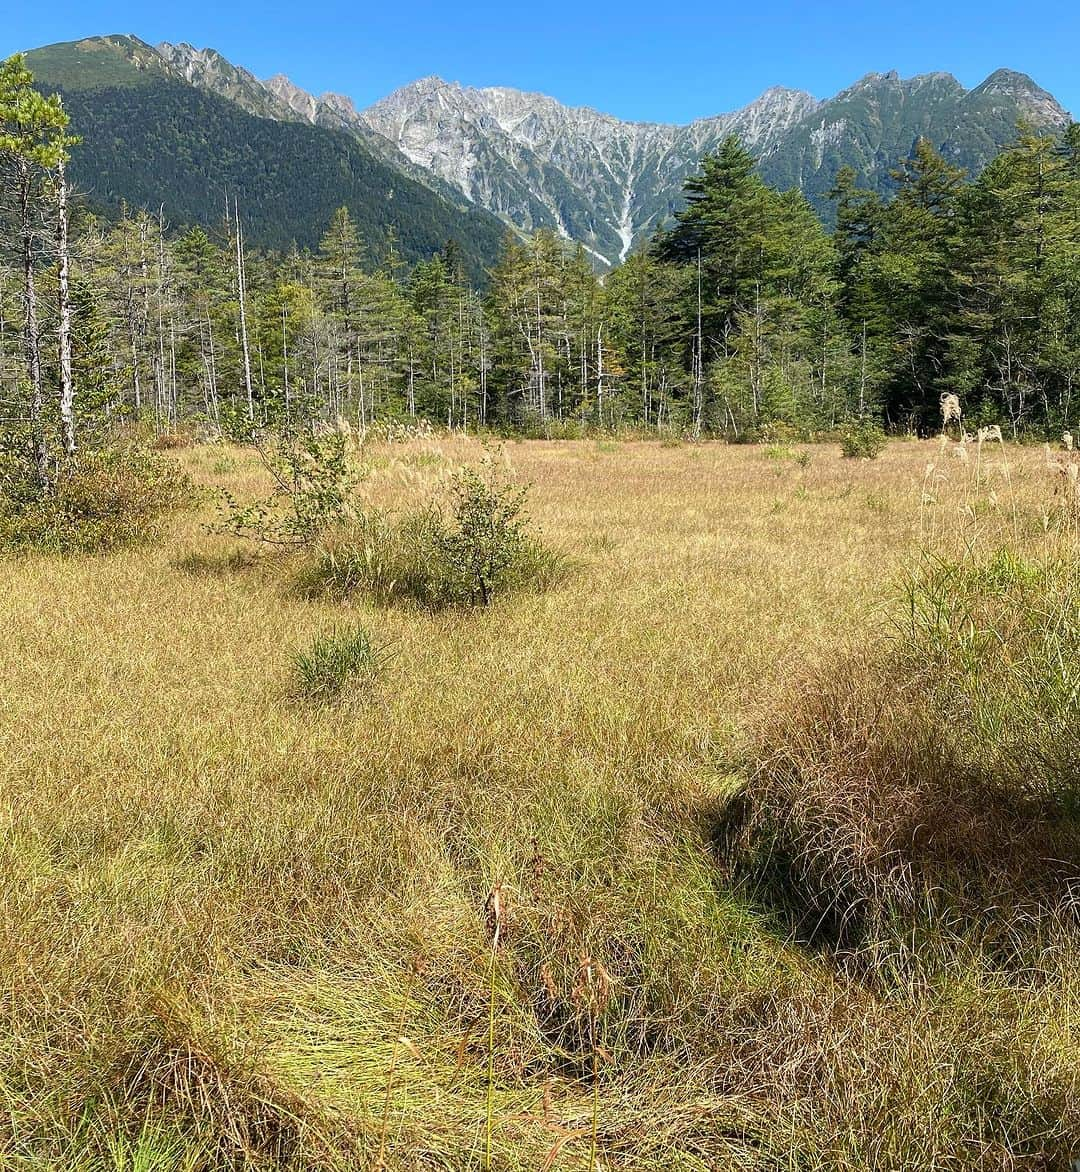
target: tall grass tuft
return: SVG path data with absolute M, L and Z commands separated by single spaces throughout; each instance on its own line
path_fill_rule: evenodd
M 802 931 L 861 947 L 892 938 L 890 925 L 943 924 L 1014 949 L 1045 923 L 1076 918 L 1071 890 L 1080 874 L 1080 787 L 1073 754 L 1080 723 L 1080 562 L 1071 554 L 1033 560 L 1006 550 L 969 562 L 930 558 L 908 580 L 895 626 L 859 649 L 839 656 L 797 682 L 759 731 L 758 761 L 745 792 L 735 854 L 738 864 L 795 915 Z
M 296 695 L 314 702 L 331 703 L 341 699 L 347 689 L 358 689 L 374 682 L 384 655 L 364 628 L 333 630 L 327 634 L 318 636 L 307 649 L 296 652 L 293 662 L 294 691 Z

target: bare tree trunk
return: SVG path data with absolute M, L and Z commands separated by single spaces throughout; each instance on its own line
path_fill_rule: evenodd
M 700 437 L 702 429 L 704 409 L 703 336 L 702 287 L 702 262 L 700 248 L 697 255 L 696 294 L 696 326 L 693 383 L 694 383 L 693 410 L 693 430 L 695 438 Z
M 596 352 L 597 403 L 599 426 L 603 428 L 604 398 L 604 373 L 602 332 L 603 328 L 601 324 L 597 329 Z
M 44 434 L 43 413 L 43 386 L 40 350 L 40 333 L 34 265 L 34 234 L 31 219 L 31 190 L 32 180 L 29 162 L 24 159 L 19 159 L 19 203 L 24 292 L 24 337 L 27 371 L 31 394 L 29 416 L 31 453 L 39 486 L 45 488 L 48 482 L 47 457 Z
M 246 277 L 244 264 L 242 231 L 239 218 L 238 206 L 234 197 L 235 230 L 240 327 L 246 397 L 246 411 L 249 424 L 254 425 L 254 400 L 245 302 L 246 298 Z
M 546 375 L 544 362 L 541 317 L 542 313 L 541 306 L 539 265 L 537 269 L 536 294 L 537 334 L 537 346 L 536 351 L 537 361 L 538 396 L 539 412 L 541 420 L 545 420 L 547 416 L 546 387 Z
M 74 386 L 72 362 L 71 321 L 72 317 L 69 281 L 70 254 L 69 250 L 68 191 L 64 161 L 60 161 L 57 171 L 57 229 L 58 281 L 60 417 L 62 445 L 66 456 L 73 456 L 76 450 L 74 406 Z
M 486 333 L 482 314 L 479 322 L 480 368 L 480 423 L 486 426 L 487 418 L 488 398 L 487 375 Z
M 208 358 L 206 362 L 209 385 L 209 389 L 211 408 L 211 415 L 215 428 L 220 432 L 220 412 L 216 360 L 212 322 L 209 304 L 207 304 L 206 315 Z
M 858 415 L 860 421 L 864 420 L 866 409 L 867 369 L 867 329 L 865 319 L 862 323 L 861 338 L 860 378 Z
M 139 321 L 139 333 L 145 344 L 149 334 L 150 308 L 149 292 L 150 284 L 147 251 L 148 229 L 148 216 L 144 214 L 139 216 L 139 236 L 142 306 Z M 154 361 L 151 357 L 151 372 L 153 375 Z M 141 409 L 141 400 L 136 406 Z
M 283 298 L 282 305 L 282 343 L 283 365 L 283 387 L 286 424 L 291 423 L 291 404 L 289 378 L 287 330 L 287 308 Z

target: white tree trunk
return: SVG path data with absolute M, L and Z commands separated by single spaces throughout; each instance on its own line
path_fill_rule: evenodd
M 246 411 L 248 422 L 253 428 L 255 416 L 251 365 L 246 316 L 246 278 L 244 260 L 242 231 L 239 218 L 238 206 L 234 197 L 235 230 L 240 329 L 246 399 Z
M 71 329 L 71 307 L 69 277 L 70 258 L 69 253 L 68 190 L 64 164 L 62 160 L 58 166 L 57 185 L 58 314 L 59 348 L 59 404 L 62 446 L 66 455 L 71 456 L 76 452 Z

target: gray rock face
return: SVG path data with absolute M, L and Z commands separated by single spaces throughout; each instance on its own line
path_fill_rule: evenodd
M 1054 98 L 1025 75 L 1001 69 L 969 92 L 947 72 L 902 79 L 895 72 L 870 74 L 825 102 L 801 91 L 773 86 L 743 109 L 682 125 L 625 121 L 586 107 L 568 107 L 545 95 L 503 87 L 471 88 L 435 77 L 421 78 L 360 112 L 346 96 L 328 93 L 316 98 L 280 75 L 263 82 L 213 51 L 163 43 L 157 52 L 190 82 L 232 99 L 254 114 L 350 130 L 386 159 L 450 197 L 475 203 L 526 233 L 544 226 L 583 246 L 601 269 L 618 263 L 680 207 L 683 183 L 728 134 L 735 134 L 758 159 L 761 175 L 776 187 L 800 187 L 827 220 L 830 210 L 828 193 L 841 166 L 853 166 L 862 185 L 888 194 L 891 171 L 911 150 L 919 136 L 927 137 L 949 160 L 976 173 L 1014 136 L 1021 117 L 1040 129 L 1062 129 L 1070 118 Z
M 870 74 L 834 98 L 822 102 L 801 91 L 775 87 L 741 110 L 680 126 L 622 121 L 587 108 L 568 108 L 548 97 L 504 88 L 468 88 L 430 76 L 401 89 L 361 113 L 370 126 L 396 144 L 407 157 L 457 187 L 471 199 L 525 230 L 545 225 L 582 244 L 603 264 L 615 264 L 679 206 L 683 181 L 727 134 L 735 134 L 758 159 L 762 177 L 780 187 L 800 186 L 819 210 L 828 215 L 828 192 L 841 165 L 853 165 L 864 185 L 887 193 L 891 171 L 922 134 L 952 160 L 976 172 L 1012 137 L 1020 116 L 1043 128 L 1062 128 L 1070 118 L 1055 100 L 1026 76 L 1001 70 L 969 92 L 947 73 L 930 74 L 904 80 L 894 73 Z
M 684 179 L 696 169 L 702 156 L 729 133 L 736 133 L 758 155 L 774 149 L 788 129 L 819 106 L 810 95 L 776 86 L 743 110 L 683 126 L 623 121 L 588 108 L 569 108 L 546 96 L 499 87 L 473 89 L 429 77 L 393 94 L 363 112 L 367 124 L 395 143 L 408 158 L 458 187 L 466 196 L 525 230 L 547 227 L 583 244 L 604 266 L 617 263 L 677 205 Z

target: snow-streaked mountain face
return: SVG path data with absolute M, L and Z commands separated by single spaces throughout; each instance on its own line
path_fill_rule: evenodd
M 728 134 L 735 134 L 758 159 L 760 174 L 776 188 L 799 187 L 827 218 L 828 194 L 842 165 L 855 168 L 859 184 L 888 193 L 891 170 L 909 155 L 918 137 L 925 137 L 951 161 L 976 173 L 1014 136 L 1020 117 L 1045 130 L 1067 126 L 1070 116 L 1026 75 L 1000 69 L 971 91 L 946 72 L 901 79 L 895 72 L 869 74 L 831 99 L 820 101 L 801 91 L 774 86 L 743 109 L 681 125 L 624 121 L 585 107 L 569 107 L 547 96 L 504 87 L 472 88 L 430 77 L 414 82 L 360 112 L 343 94 L 308 94 L 282 74 L 263 82 L 211 51 L 163 43 L 157 51 L 186 80 L 239 103 L 252 114 L 351 131 L 383 158 L 453 199 L 473 202 L 525 232 L 545 226 L 582 245 L 602 269 L 618 263 L 681 206 L 683 183 Z
M 439 175 L 473 200 L 527 231 L 546 226 L 584 245 L 604 266 L 619 262 L 677 206 L 684 179 L 696 169 L 703 154 L 716 147 L 726 134 L 735 133 L 758 155 L 766 155 L 790 128 L 819 105 L 809 94 L 781 88 L 771 89 L 742 111 L 681 126 L 624 121 L 588 108 L 571 108 L 543 95 L 501 87 L 469 88 L 431 77 L 405 87 L 361 113 L 367 124 L 396 144 L 409 159 Z
M 163 42 L 154 48 L 175 75 L 198 87 L 233 101 L 251 114 L 280 121 L 298 121 L 331 129 L 348 131 L 360 139 L 377 156 L 462 208 L 469 203 L 456 186 L 445 184 L 433 171 L 416 166 L 387 138 L 370 127 L 347 96 L 328 92 L 318 97 L 297 86 L 283 73 L 263 81 L 249 71 L 234 65 L 213 49 L 197 49 L 186 43 L 174 44 Z
M 727 134 L 735 134 L 758 159 L 763 178 L 779 187 L 800 186 L 819 210 L 827 211 L 827 194 L 843 164 L 854 166 L 863 185 L 888 191 L 890 170 L 909 154 L 918 136 L 926 136 L 953 161 L 977 172 L 1015 135 L 1018 116 L 1046 128 L 1062 128 L 1070 118 L 1055 100 L 1024 75 L 1000 70 L 971 92 L 945 72 L 901 80 L 895 73 L 870 74 L 831 100 L 819 101 L 805 93 L 777 86 L 741 110 L 680 126 L 622 121 L 586 108 L 569 108 L 545 96 L 503 88 L 469 88 L 431 76 L 397 91 L 361 113 L 371 127 L 395 143 L 408 158 L 454 184 L 471 199 L 525 230 L 548 226 L 581 243 L 601 262 L 614 265 L 679 207 L 683 182 Z

